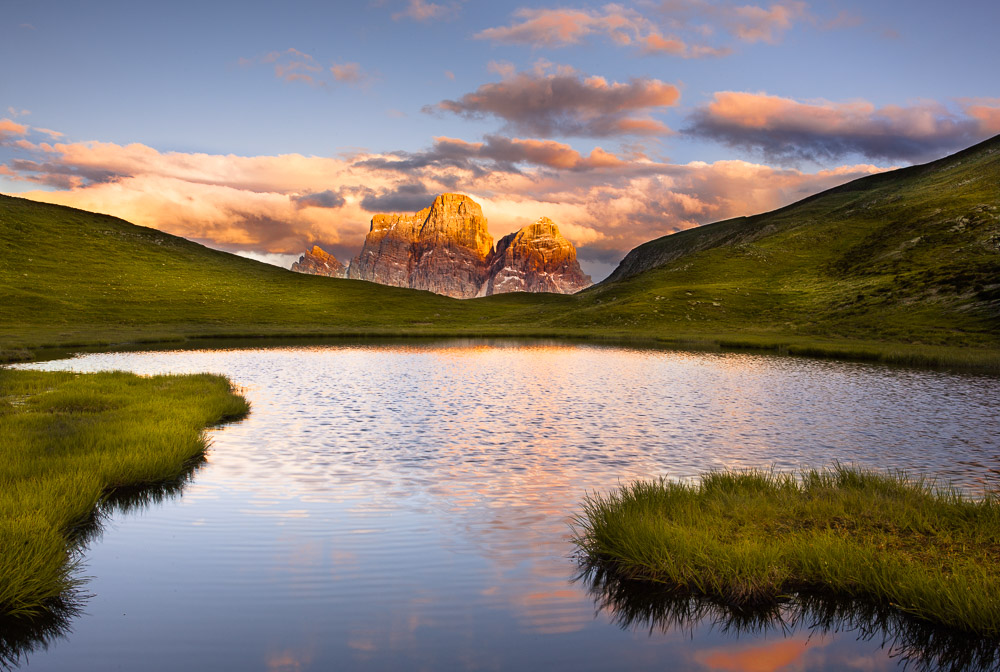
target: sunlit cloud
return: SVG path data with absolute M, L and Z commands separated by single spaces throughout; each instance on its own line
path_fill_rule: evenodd
M 456 100 L 444 100 L 423 110 L 429 113 L 451 113 L 469 119 L 492 117 L 502 120 L 506 131 L 547 137 L 562 136 L 603 137 L 625 135 L 665 135 L 671 132 L 666 125 L 649 114 L 676 105 L 681 93 L 676 86 L 652 78 L 635 78 L 625 82 L 611 82 L 600 76 L 585 76 L 570 68 L 540 62 L 531 72 L 514 72 L 508 63 L 494 63 L 489 68 L 501 75 L 501 81 L 486 84 Z
M 959 100 L 965 114 L 977 120 L 981 133 L 991 135 L 1000 133 L 1000 98 L 964 98 Z
M 797 23 L 810 17 L 805 2 L 781 2 L 763 6 L 744 4 L 709 2 L 705 0 L 664 0 L 658 4 L 645 4 L 646 14 L 620 4 L 608 4 L 598 10 L 582 8 L 520 8 L 513 13 L 513 20 L 509 25 L 487 28 L 475 34 L 475 38 L 503 44 L 528 46 L 534 48 L 559 48 L 578 45 L 597 37 L 604 38 L 619 46 L 637 48 L 644 54 L 666 54 L 687 58 L 719 57 L 733 53 L 732 45 L 708 45 L 699 40 L 724 31 L 735 42 L 776 44 Z M 825 23 L 826 29 L 856 25 L 845 14 Z
M 579 258 L 607 264 L 619 261 L 629 249 L 652 238 L 720 219 L 772 209 L 882 168 L 867 164 L 809 173 L 741 161 L 676 164 L 653 161 L 639 152 L 615 153 L 596 146 L 585 153 L 553 140 L 488 135 L 478 142 L 439 136 L 428 149 L 417 152 L 361 152 L 336 158 L 296 155 L 248 157 L 159 151 L 144 145 L 95 142 L 16 145 L 12 138 L 3 145 L 21 155 L 0 165 L 5 179 L 46 185 L 46 190 L 26 190 L 26 197 L 113 215 L 227 250 L 273 255 L 296 255 L 317 243 L 344 260 L 358 254 L 373 212 L 414 211 L 429 205 L 436 193 L 464 191 L 482 204 L 495 239 L 547 215 L 579 249 Z
M 656 24 L 634 10 L 612 4 L 598 10 L 556 8 L 523 8 L 514 12 L 515 22 L 507 26 L 486 29 L 476 34 L 476 38 L 504 44 L 525 45 L 537 48 L 541 47 L 556 48 L 580 44 L 593 36 L 603 36 L 619 46 L 633 46 L 648 54 L 663 53 L 688 58 L 726 55 L 730 50 L 699 44 L 692 45 L 675 35 L 664 35 Z
M 916 103 L 908 106 L 889 105 L 878 107 L 868 101 L 834 102 L 824 100 L 803 102 L 767 94 L 728 91 L 716 93 L 711 102 L 697 110 L 691 117 L 688 132 L 733 146 L 758 150 L 771 160 L 795 159 L 814 160 L 831 160 L 854 154 L 876 159 L 916 161 L 927 160 L 972 144 L 1000 131 L 1000 101 L 993 99 L 966 100 L 960 113 L 934 101 Z
M 28 127 L 22 124 L 19 124 L 10 119 L 0 119 L 0 141 L 15 136 L 23 136 L 27 133 Z

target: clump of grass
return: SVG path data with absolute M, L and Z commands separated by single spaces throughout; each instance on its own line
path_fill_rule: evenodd
M 17 362 L 29 361 L 34 358 L 30 350 L 23 348 L 16 348 L 8 349 L 0 348 L 0 363 Z
M 38 617 L 74 585 L 75 551 L 79 528 L 91 520 L 100 501 L 115 491 L 177 480 L 206 450 L 204 427 L 244 416 L 250 410 L 247 401 L 233 392 L 226 378 L 208 375 L 142 377 L 122 372 L 86 374 L 0 370 L 0 616 Z
M 879 473 L 839 465 L 827 470 L 805 472 L 798 476 L 767 471 L 710 472 L 693 485 L 661 480 L 634 482 L 606 495 L 589 495 L 574 525 L 576 541 L 586 562 L 629 579 L 642 579 L 739 608 L 758 608 L 781 603 L 796 595 L 823 595 L 889 606 L 913 617 L 981 636 L 1000 637 L 1000 502 L 995 495 L 976 500 L 927 479 L 910 479 L 903 473 Z

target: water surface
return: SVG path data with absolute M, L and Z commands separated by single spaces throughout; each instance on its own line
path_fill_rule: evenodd
M 568 526 L 583 496 L 639 477 L 691 478 L 710 468 L 761 467 L 791 470 L 840 462 L 934 474 L 975 492 L 995 486 L 1000 467 L 1000 424 L 996 403 L 1000 383 L 992 377 L 759 355 L 668 352 L 607 347 L 459 342 L 445 345 L 309 347 L 94 354 L 31 366 L 45 369 L 128 370 L 143 374 L 208 371 L 225 374 L 241 387 L 254 406 L 248 420 L 213 430 L 209 460 L 180 495 L 131 513 L 116 513 L 86 553 L 87 598 L 68 635 L 29 656 L 28 669 L 51 670 L 159 669 L 326 670 L 676 669 L 680 670 L 893 669 L 913 660 L 914 650 L 856 625 L 816 628 L 816 614 L 746 628 L 705 613 L 681 622 L 636 617 L 578 576 Z

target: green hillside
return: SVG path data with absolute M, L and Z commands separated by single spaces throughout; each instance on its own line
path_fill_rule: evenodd
M 574 296 L 516 294 L 461 301 L 424 292 L 294 273 L 215 250 L 116 218 L 0 195 L 0 351 L 13 352 L 49 345 L 104 344 L 217 336 L 355 335 L 525 335 L 648 340 L 685 345 L 769 347 L 791 352 L 856 356 L 910 362 L 948 362 L 1000 368 L 1000 136 L 938 162 L 860 179 L 770 213 L 712 224 L 658 239 L 633 250 L 609 280 Z
M 504 302 L 475 306 L 430 293 L 301 274 L 208 248 L 187 240 L 112 217 L 0 195 L 0 344 L 10 347 L 220 335 L 399 333 L 432 329 L 450 330 L 466 324 L 472 312 L 478 317 L 495 316 Z
M 642 331 L 654 324 L 672 324 L 674 334 L 734 334 L 789 337 L 866 339 L 904 343 L 996 347 L 1000 341 L 1000 141 L 999 137 L 933 163 L 863 178 L 770 213 L 716 223 L 654 240 L 633 250 L 608 280 L 584 294 L 587 303 L 562 322 L 568 326 L 620 324 Z

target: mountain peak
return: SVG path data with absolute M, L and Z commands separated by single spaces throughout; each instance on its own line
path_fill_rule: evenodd
M 318 246 L 314 245 L 311 250 L 302 255 L 297 262 L 292 264 L 291 270 L 296 272 L 333 277 L 346 277 L 346 268 L 341 262 Z
M 572 244 L 562 236 L 553 222 L 545 217 L 504 238 L 495 250 L 481 206 L 465 193 L 445 193 L 436 196 L 431 205 L 413 214 L 395 213 L 374 215 L 362 251 L 350 264 L 348 277 L 391 285 L 422 289 L 458 298 L 465 298 L 514 291 L 573 292 L 590 285 L 590 279 L 580 270 Z

